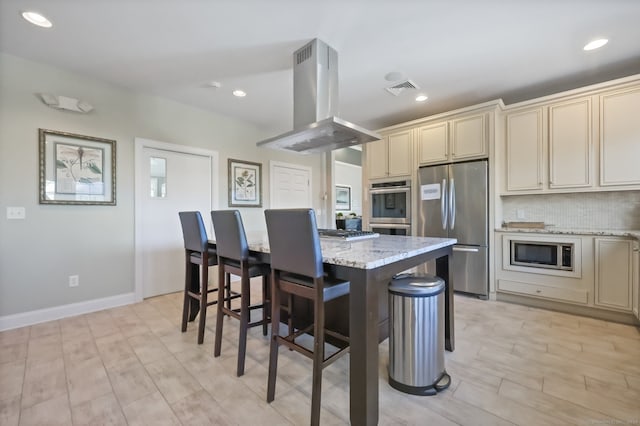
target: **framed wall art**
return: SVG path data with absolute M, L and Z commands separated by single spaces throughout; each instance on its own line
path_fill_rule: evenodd
M 228 159 L 228 176 L 229 194 L 228 205 L 231 207 L 262 207 L 262 189 L 261 170 L 262 164 L 239 160 L 232 159 Z
M 335 185 L 336 191 L 335 197 L 336 201 L 336 210 L 346 211 L 351 210 L 351 187 L 343 185 Z
M 39 129 L 39 204 L 94 205 L 116 205 L 116 141 L 112 140 L 51 130 Z

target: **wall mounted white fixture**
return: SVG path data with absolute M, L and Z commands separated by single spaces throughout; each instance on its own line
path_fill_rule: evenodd
M 92 105 L 87 102 L 73 98 L 68 97 L 64 96 L 55 95 L 44 93 L 37 94 L 46 105 L 53 108 L 60 109 L 82 113 L 88 113 L 94 109 Z

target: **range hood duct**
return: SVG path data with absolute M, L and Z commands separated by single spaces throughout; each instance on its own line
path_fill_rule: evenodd
M 307 154 L 318 153 L 365 143 L 381 139 L 380 135 L 337 117 L 336 116 L 339 100 L 338 91 L 338 56 L 335 50 L 319 39 L 315 39 L 293 53 L 294 87 L 294 130 L 259 142 L 256 146 Z

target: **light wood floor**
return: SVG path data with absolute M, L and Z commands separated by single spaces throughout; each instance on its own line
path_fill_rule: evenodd
M 310 361 L 296 353 L 281 349 L 275 402 L 266 404 L 268 341 L 257 327 L 250 332 L 245 376 L 235 377 L 238 321 L 226 319 L 221 358 L 212 358 L 216 307 L 210 307 L 204 345 L 196 345 L 196 324 L 190 323 L 188 333 L 180 333 L 181 293 L 149 299 L 142 303 L 0 333 L 0 425 L 182 424 L 187 425 L 301 425 L 309 423 L 311 376 Z M 456 352 L 446 354 L 446 367 L 452 378 L 451 388 L 433 397 L 415 397 L 398 392 L 387 385 L 388 342 L 380 346 L 380 425 L 451 425 L 640 424 L 640 335 L 639 328 L 500 302 L 482 301 L 456 296 Z M 348 355 L 324 371 L 321 422 L 328 425 L 348 424 Z

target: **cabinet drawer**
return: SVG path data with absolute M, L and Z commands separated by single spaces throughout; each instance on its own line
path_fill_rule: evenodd
M 554 287 L 508 280 L 498 280 L 498 290 L 501 291 L 515 293 L 568 302 L 583 304 L 588 304 L 588 291 L 585 290 L 575 289 Z

